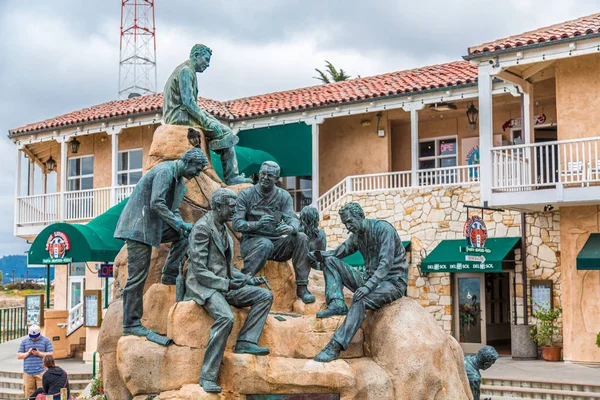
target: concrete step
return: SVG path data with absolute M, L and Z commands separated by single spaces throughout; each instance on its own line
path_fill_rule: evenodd
M 483 378 L 482 384 L 494 386 L 505 386 L 526 388 L 545 389 L 564 391 L 591 393 L 595 393 L 600 394 L 600 383 L 592 382 L 587 383 L 579 382 L 560 382 L 541 380 L 526 380 L 516 379 L 494 378 Z
M 22 372 L 6 371 L 0 371 L 0 379 L 5 378 L 21 378 L 21 380 L 23 376 Z
M 503 397 L 514 398 L 538 399 L 555 400 L 589 400 L 600 399 L 600 393 L 578 391 L 525 387 L 492 385 L 487 385 L 481 384 L 481 397 L 484 398 L 492 396 L 492 399 L 505 398 Z
M 3 400 L 23 400 L 24 396 L 23 389 L 0 388 L 0 399 Z

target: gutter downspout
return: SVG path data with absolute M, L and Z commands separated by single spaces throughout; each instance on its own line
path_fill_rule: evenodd
M 526 213 L 521 212 L 521 254 L 522 264 L 523 298 L 523 311 L 524 325 L 529 325 L 528 308 L 528 292 L 527 277 L 526 254 Z

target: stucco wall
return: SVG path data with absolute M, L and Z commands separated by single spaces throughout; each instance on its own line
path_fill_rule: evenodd
M 54 291 L 54 304 L 53 308 L 56 310 L 68 310 L 68 265 L 56 265 L 55 268 Z
M 443 239 L 459 239 L 463 237 L 463 227 L 467 216 L 464 205 L 478 205 L 480 196 L 478 185 L 460 187 L 446 187 L 394 190 L 365 194 L 355 194 L 345 197 L 340 204 L 352 201 L 358 202 L 363 208 L 367 217 L 386 220 L 395 227 L 403 240 L 411 239 L 412 251 L 410 261 L 408 295 L 414 298 L 431 313 L 446 331 L 452 332 L 452 316 L 451 273 L 434 273 L 424 277 L 417 270 L 422 258 L 421 249 L 425 249 L 428 255 Z M 554 283 L 554 303 L 560 304 L 562 293 L 559 240 L 560 217 L 558 212 L 550 213 L 536 213 L 528 216 L 526 234 L 527 256 L 526 260 L 528 280 L 535 279 L 551 279 Z M 488 237 L 521 237 L 520 212 L 485 212 L 484 217 L 488 230 Z M 334 248 L 346 240 L 349 235 L 338 216 L 339 204 L 324 212 L 321 224 L 327 236 L 327 248 Z M 517 322 L 521 325 L 524 321 L 523 308 L 523 289 L 520 248 L 515 249 L 516 305 Z

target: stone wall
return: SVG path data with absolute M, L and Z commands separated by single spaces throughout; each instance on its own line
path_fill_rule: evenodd
M 358 202 L 363 208 L 367 217 L 386 220 L 396 228 L 403 240 L 411 239 L 412 251 L 409 255 L 410 259 L 408 296 L 414 298 L 431 313 L 446 332 L 452 332 L 452 308 L 451 273 L 433 273 L 423 277 L 418 267 L 422 258 L 431 252 L 442 239 L 463 239 L 463 229 L 467 216 L 465 205 L 480 205 L 479 185 L 463 186 L 400 189 L 370 193 L 361 193 L 348 195 L 337 205 L 323 213 L 322 225 L 327 237 L 328 248 L 334 248 L 347 238 L 348 234 L 340 219 L 338 211 L 342 204 L 352 201 Z M 551 279 L 554 283 L 554 305 L 561 305 L 560 252 L 560 221 L 558 212 L 528 214 L 526 221 L 527 225 L 526 240 L 528 255 L 526 261 L 528 279 Z M 521 215 L 517 212 L 498 212 L 484 211 L 484 218 L 490 238 L 521 236 Z M 516 306 L 517 320 L 519 324 L 523 324 L 523 289 L 520 248 L 516 248 L 515 253 L 516 264 L 515 268 L 516 282 L 515 290 L 517 299 Z M 481 215 L 478 209 L 469 211 Z

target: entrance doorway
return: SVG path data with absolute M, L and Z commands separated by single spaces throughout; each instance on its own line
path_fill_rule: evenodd
M 476 353 L 481 346 L 488 345 L 493 345 L 500 354 L 510 354 L 511 342 L 512 288 L 512 271 L 496 273 L 459 273 L 453 274 L 454 296 L 453 302 L 454 306 L 454 335 L 459 342 L 465 353 Z

